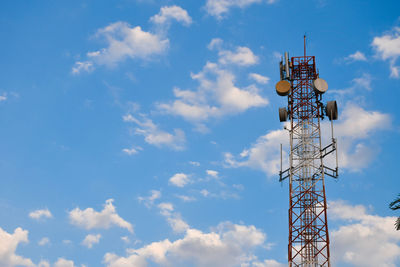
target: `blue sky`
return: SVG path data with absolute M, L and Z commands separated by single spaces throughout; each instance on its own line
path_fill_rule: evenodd
M 288 138 L 278 118 L 278 108 L 285 105 L 285 99 L 276 95 L 274 85 L 279 79 L 278 63 L 283 52 L 288 50 L 292 57 L 303 54 L 303 35 L 307 34 L 308 55 L 315 55 L 320 74 L 330 86 L 323 100 L 338 100 L 340 118 L 334 123 L 338 144 L 340 176 L 338 180 L 326 179 L 332 262 L 334 266 L 398 266 L 400 262 L 400 234 L 394 230 L 395 213 L 387 207 L 399 192 L 397 163 L 400 140 L 398 92 L 400 77 L 400 5 L 398 1 L 368 1 L 320 0 L 298 1 L 276 0 L 200 0 L 196 1 L 144 0 L 85 1 L 3 1 L 0 11 L 1 52 L 0 109 L 0 167 L 1 175 L 0 202 L 0 266 L 74 267 L 102 266 L 113 267 L 136 266 L 222 266 L 277 267 L 286 265 L 288 225 L 288 183 L 278 183 L 279 143 L 287 149 Z M 329 123 L 323 121 L 324 143 L 329 139 Z

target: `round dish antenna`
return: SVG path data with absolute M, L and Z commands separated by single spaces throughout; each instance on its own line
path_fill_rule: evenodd
M 287 109 L 285 108 L 279 108 L 279 116 L 280 122 L 284 122 L 287 121 L 288 115 Z
M 326 81 L 324 79 L 318 78 L 313 82 L 313 87 L 316 93 L 321 94 L 325 93 L 328 89 L 328 85 Z
M 289 94 L 291 87 L 291 83 L 285 80 L 280 80 L 276 85 L 276 91 L 278 95 L 283 96 L 287 96 Z
M 337 120 L 338 118 L 338 110 L 336 101 L 328 101 L 326 107 L 326 115 L 328 116 L 329 120 Z

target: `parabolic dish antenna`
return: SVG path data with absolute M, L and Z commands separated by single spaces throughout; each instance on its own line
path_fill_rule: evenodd
M 281 96 L 285 96 L 289 94 L 291 87 L 291 83 L 285 80 L 280 80 L 276 85 L 276 90 L 277 94 Z
M 318 93 L 321 94 L 325 93 L 328 89 L 328 85 L 326 81 L 324 79 L 318 78 L 315 81 L 314 79 L 313 86 L 314 90 Z

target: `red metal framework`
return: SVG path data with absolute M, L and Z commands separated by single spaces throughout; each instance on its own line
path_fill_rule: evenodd
M 291 91 L 288 96 L 288 108 L 291 126 L 290 131 L 290 149 L 289 188 L 290 194 L 288 259 L 290 267 L 300 266 L 305 267 L 330 266 L 329 239 L 327 221 L 327 209 L 324 180 L 324 169 L 321 143 L 320 118 L 322 117 L 321 96 L 313 90 L 313 81 L 318 78 L 314 56 L 304 56 L 302 57 L 291 57 L 290 74 Z

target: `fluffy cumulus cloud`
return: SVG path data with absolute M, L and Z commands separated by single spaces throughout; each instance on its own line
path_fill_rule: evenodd
M 220 50 L 219 53 L 219 62 L 224 65 L 231 64 L 242 66 L 248 66 L 256 64 L 258 62 L 258 58 L 252 51 L 252 50 L 247 47 L 243 47 L 239 46 L 234 51 L 226 50 Z
M 196 91 L 188 90 L 182 90 L 178 88 L 174 88 L 174 94 L 176 98 L 173 102 L 167 103 L 159 103 L 158 108 L 164 112 L 182 117 L 187 120 L 199 126 L 209 119 L 212 118 L 235 114 L 243 112 L 251 108 L 265 106 L 268 104 L 268 100 L 260 95 L 260 91 L 255 85 L 251 85 L 244 88 L 240 88 L 235 85 L 235 75 L 229 70 L 223 68 L 217 64 L 211 62 L 207 62 L 202 71 L 196 74 L 192 74 L 192 78 L 200 83 Z
M 249 47 L 239 46 L 233 49 L 224 49 L 224 43 L 222 39 L 218 38 L 213 38 L 210 42 L 207 47 L 210 50 L 214 50 L 218 51 L 218 61 L 221 65 L 225 65 L 250 66 L 258 63 L 259 59 L 253 52 Z M 257 78 L 263 78 L 259 74 Z
M 88 248 L 92 248 L 94 244 L 98 244 L 100 242 L 101 234 L 95 234 L 97 235 L 92 234 L 88 234 L 84 239 L 82 242 L 82 245 L 86 246 Z
M 169 133 L 160 129 L 158 125 L 157 125 L 150 119 L 143 115 L 141 120 L 140 120 L 130 114 L 123 116 L 124 122 L 132 122 L 138 125 L 135 129 L 135 134 L 144 136 L 146 143 L 159 147 L 163 147 L 164 146 L 169 147 L 175 150 L 184 150 L 185 146 L 186 139 L 185 134 L 181 129 L 174 129 L 174 133 Z
M 140 147 L 138 146 L 136 147 L 126 148 L 122 149 L 122 152 L 126 154 L 131 156 L 132 155 L 139 153 L 139 151 L 144 150 Z
M 72 224 L 83 228 L 88 230 L 95 229 L 108 229 L 113 226 L 117 226 L 126 229 L 131 232 L 133 232 L 133 227 L 130 223 L 126 221 L 117 214 L 115 206 L 113 204 L 113 199 L 108 199 L 102 211 L 96 211 L 92 208 L 87 208 L 84 210 L 82 210 L 78 207 L 69 212 L 69 219 Z
M 391 73 L 391 77 L 398 78 L 400 77 L 400 67 L 396 65 L 398 57 L 400 56 L 400 27 L 396 27 L 391 31 L 386 33 L 381 36 L 378 36 L 374 38 L 371 45 L 372 45 L 376 52 L 377 57 L 383 60 L 387 60 L 390 64 Z
M 135 59 L 135 58 L 146 59 L 152 56 L 165 52 L 169 44 L 169 39 L 164 39 L 160 36 L 142 30 L 141 26 L 131 27 L 128 23 L 122 22 L 117 22 L 99 30 L 96 35 L 100 38 L 104 38 L 109 46 L 100 50 L 88 53 L 88 57 L 94 62 L 98 64 L 103 64 L 112 66 L 119 62 L 128 58 Z
M 113 67 L 127 59 L 149 60 L 154 58 L 163 54 L 168 50 L 170 41 L 166 36 L 168 32 L 164 31 L 152 32 L 143 30 L 141 26 L 131 26 L 126 22 L 118 21 L 98 30 L 94 37 L 105 42 L 106 46 L 99 50 L 86 53 L 86 60 L 77 61 L 72 68 L 72 74 L 78 74 L 85 72 L 91 72 L 95 69 L 96 65 L 104 65 Z M 149 19 L 156 25 L 167 25 L 166 30 L 173 19 L 188 27 L 192 23 L 192 19 L 186 10 L 178 6 L 174 5 L 160 8 L 160 12 Z
M 340 115 L 340 119 L 335 126 L 335 132 L 338 139 L 338 154 L 340 168 L 345 168 L 351 171 L 359 171 L 368 166 L 376 154 L 376 147 L 370 146 L 369 140 L 373 134 L 379 131 L 390 129 L 391 125 L 391 117 L 387 114 L 382 113 L 378 111 L 369 111 L 353 103 L 347 103 Z M 330 137 L 329 128 L 329 123 L 325 123 L 322 134 L 326 137 Z
M 250 73 L 249 76 L 249 78 L 255 81 L 260 84 L 267 84 L 269 82 L 270 78 L 256 73 Z
M 181 173 L 176 173 L 176 174 L 172 176 L 169 180 L 169 183 L 175 186 L 179 187 L 183 187 L 190 182 L 189 176 L 187 174 Z
M 47 209 L 41 209 L 33 211 L 29 213 L 29 217 L 33 219 L 38 220 L 49 218 L 51 218 L 53 217 L 51 212 L 46 208 Z
M 206 170 L 207 175 L 212 177 L 214 178 L 218 178 L 219 174 L 219 172 L 214 170 Z
M 224 154 L 225 160 L 225 166 L 234 168 L 241 167 L 249 167 L 253 169 L 261 170 L 269 176 L 275 175 L 279 172 L 280 166 L 280 144 L 287 146 L 289 139 L 288 131 L 284 130 L 275 130 L 268 133 L 258 138 L 255 143 L 248 148 L 244 149 L 237 157 L 228 152 Z M 287 165 L 287 154 L 284 152 L 283 157 L 285 165 Z
M 220 38 L 214 38 L 208 46 L 209 50 L 218 50 L 218 63 L 208 62 L 199 73 L 191 74 L 192 79 L 198 82 L 199 85 L 196 90 L 183 90 L 176 87 L 172 90 L 175 96 L 175 100 L 165 103 L 157 103 L 158 109 L 165 113 L 180 116 L 195 125 L 197 130 L 204 133 L 208 130 L 204 123 L 211 118 L 217 118 L 244 112 L 251 108 L 266 106 L 269 102 L 265 97 L 261 96 L 259 88 L 254 83 L 241 88 L 236 85 L 236 77 L 232 69 L 233 66 L 240 67 L 245 67 L 258 63 L 258 57 L 247 47 L 237 47 L 232 50 L 224 49 L 224 43 Z M 260 81 L 267 78 L 260 75 L 256 79 Z
M 184 233 L 188 228 L 189 230 L 189 225 L 183 220 L 180 213 L 174 211 L 174 207 L 173 204 L 163 202 L 158 205 L 159 210 L 160 208 L 160 213 L 166 218 L 168 223 L 171 227 L 174 232 L 179 233 Z
M 376 147 L 373 147 L 370 141 L 371 136 L 376 132 L 389 129 L 391 126 L 391 117 L 387 114 L 382 113 L 378 111 L 369 111 L 353 103 L 347 103 L 344 107 L 339 119 L 334 126 L 335 132 L 335 136 L 338 140 L 338 149 L 339 167 L 352 171 L 359 171 L 368 166 L 376 154 Z M 270 132 L 265 135 L 258 138 L 249 148 L 245 148 L 240 154 L 236 156 L 229 152 L 224 155 L 225 166 L 233 168 L 242 167 L 249 167 L 254 169 L 263 171 L 268 176 L 278 175 L 280 168 L 280 144 L 283 144 L 283 169 L 288 168 L 288 154 L 284 151 L 288 150 L 289 135 L 287 130 L 276 130 Z M 331 142 L 330 123 L 326 121 L 321 124 L 323 145 Z M 335 164 L 334 159 L 331 157 L 326 159 L 328 164 Z
M 175 20 L 187 26 L 188 26 L 192 23 L 192 19 L 189 15 L 187 11 L 180 7 L 175 5 L 171 6 L 166 6 L 161 8 L 159 13 L 153 16 L 150 20 L 155 23 L 158 24 L 167 24 L 171 22 L 171 20 Z
M 104 261 L 108 267 L 115 267 L 130 266 L 143 267 L 152 262 L 162 266 L 191 266 L 206 267 L 211 266 L 215 267 L 238 266 L 241 264 L 249 264 L 252 258 L 252 250 L 263 245 L 265 241 L 266 237 L 264 233 L 253 226 L 240 225 L 229 223 L 222 223 L 210 232 L 204 232 L 197 229 L 188 228 L 183 237 L 172 242 L 167 239 L 149 244 L 138 249 L 128 250 L 128 256 L 121 256 L 111 253 L 107 253 L 104 257 Z
M 145 60 L 149 59 L 153 56 L 163 54 L 169 46 L 169 40 L 159 35 L 144 31 L 140 26 L 132 27 L 127 22 L 115 22 L 97 31 L 96 37 L 105 40 L 107 46 L 97 51 L 87 52 L 87 61 L 80 61 L 76 62 L 72 70 L 72 74 L 78 74 L 84 71 L 89 72 L 93 71 L 95 65 L 101 65 L 114 66 L 118 63 L 130 58 L 131 59 L 140 59 Z
M 377 266 L 388 267 L 396 267 L 400 262 L 400 233 L 394 229 L 394 222 L 397 217 L 382 217 L 377 215 L 373 215 L 368 212 L 366 207 L 361 205 L 354 206 L 341 201 L 329 202 L 329 214 L 332 219 L 343 222 L 341 226 L 331 232 L 333 260 L 339 267 L 341 263 L 345 263 L 361 267 L 373 267 Z
M 350 56 L 345 57 L 345 61 L 349 62 L 360 61 L 367 61 L 367 59 L 365 55 L 363 55 L 365 54 L 359 51 L 356 51 L 355 53 L 348 55 Z
M 217 19 L 221 19 L 225 17 L 227 13 L 229 13 L 230 9 L 235 8 L 244 8 L 253 4 L 257 3 L 266 2 L 269 4 L 276 2 L 276 0 L 269 0 L 265 1 L 261 0 L 207 0 L 206 5 L 205 7 L 208 14 L 217 18 Z
M 22 229 L 18 227 L 13 231 L 15 232 L 11 234 L 0 228 L 0 265 L 5 267 L 22 266 L 35 266 L 31 260 L 16 254 L 16 249 L 20 243 L 28 243 L 28 231 Z

